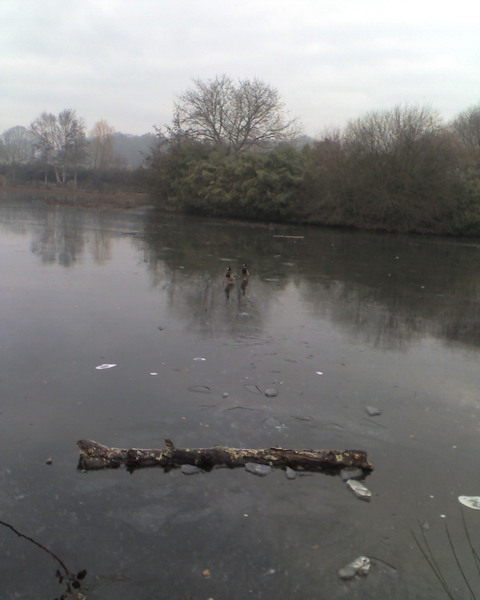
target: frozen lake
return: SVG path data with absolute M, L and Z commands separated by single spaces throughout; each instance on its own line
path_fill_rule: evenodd
M 89 600 L 241 600 L 432 599 L 446 596 L 412 537 L 425 538 L 456 599 L 469 596 L 448 542 L 447 527 L 459 559 L 475 590 L 480 583 L 463 525 L 462 511 L 473 546 L 480 552 L 479 512 L 460 507 L 458 495 L 480 495 L 478 457 L 480 418 L 480 241 L 374 234 L 294 226 L 277 227 L 166 215 L 151 210 L 127 212 L 92 210 L 47 204 L 36 198 L 3 192 L 0 196 L 0 449 L 0 519 L 54 551 L 72 571 L 88 570 L 84 592 Z M 374 495 L 369 503 L 357 499 L 340 478 L 316 473 L 289 480 L 281 470 L 260 478 L 240 469 L 188 475 L 158 470 L 78 472 L 76 442 L 83 437 L 114 447 L 161 448 L 168 437 L 179 447 L 308 448 L 364 449 L 375 468 L 364 483 Z M 56 598 L 64 590 L 55 577 L 56 563 L 44 551 L 0 526 L 0 583 L 2 600 Z M 347 581 L 340 579 L 337 570 L 361 555 L 371 558 L 370 574 Z M 237 275 L 245 261 L 251 270 L 248 285 L 242 289 L 240 278 L 226 295 L 223 275 L 228 264 Z M 279 391 L 274 398 L 263 394 L 270 387 Z M 96 370 L 103 363 L 116 364 L 112 369 Z M 367 407 L 377 408 L 380 415 L 369 416 Z

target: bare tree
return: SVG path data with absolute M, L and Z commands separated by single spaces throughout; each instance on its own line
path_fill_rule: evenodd
M 16 179 L 16 169 L 18 165 L 26 164 L 32 159 L 33 151 L 33 135 L 24 126 L 15 126 L 3 132 L 0 138 L 0 161 L 10 166 L 10 171 L 12 180 Z
M 299 132 L 296 122 L 286 118 L 283 103 L 280 98 L 278 90 L 257 79 L 240 81 L 236 83 L 228 76 L 222 75 L 208 81 L 194 80 L 194 87 L 180 95 L 174 106 L 174 114 L 172 132 L 178 135 L 186 135 L 195 140 L 221 146 L 235 153 L 264 148 L 291 138 Z
M 45 166 L 45 184 L 47 181 L 48 167 L 53 166 L 57 183 L 66 183 L 68 167 L 73 167 L 75 183 L 78 165 L 85 159 L 87 143 L 85 133 L 85 126 L 83 120 L 77 118 L 74 109 L 65 109 L 57 115 L 44 112 L 31 124 L 31 131 L 35 137 L 34 147 Z
M 73 171 L 74 185 L 77 186 L 77 179 L 78 167 L 85 163 L 87 156 L 88 142 L 85 131 L 85 125 L 83 121 L 76 119 L 73 125 L 71 133 L 72 134 L 67 146 L 67 160 L 68 164 Z
M 401 150 L 412 149 L 414 144 L 427 134 L 438 133 L 444 128 L 438 113 L 426 107 L 395 106 L 392 110 L 384 111 L 373 111 L 358 119 L 347 124 L 344 133 L 344 143 L 353 150 L 361 150 L 369 153 L 380 154 L 395 153 Z
M 92 164 L 94 169 L 99 169 L 101 170 L 110 168 L 113 164 L 113 141 L 112 137 L 115 132 L 114 128 L 105 120 L 102 119 L 96 122 L 90 134 L 91 138 L 91 142 Z
M 414 189 L 421 180 L 430 176 L 434 179 L 433 171 L 438 171 L 438 182 L 449 164 L 454 165 L 453 137 L 444 125 L 438 113 L 428 108 L 423 107 L 397 106 L 391 110 L 366 113 L 364 117 L 348 123 L 344 133 L 344 147 L 352 169 L 356 164 L 361 168 L 363 177 L 375 177 L 381 189 L 391 197 L 394 190 L 409 193 L 410 188 Z
M 0 137 L 3 143 L 2 145 L 3 149 L 2 160 L 8 164 L 23 164 L 29 161 L 32 157 L 33 145 L 33 136 L 28 130 L 28 129 L 22 126 L 15 126 L 3 132 L 3 133 Z
M 74 109 L 65 109 L 58 115 L 57 124 L 56 154 L 61 172 L 61 182 L 65 184 L 68 166 L 72 168 L 74 173 L 74 182 L 76 185 L 77 171 L 78 167 L 85 158 L 86 154 L 87 141 L 85 134 L 85 126 L 83 120 L 77 118 Z
M 313 212 L 323 222 L 402 231 L 437 231 L 450 226 L 451 216 L 458 202 L 458 170 L 461 160 L 457 141 L 450 129 L 445 126 L 437 113 L 428 108 L 398 106 L 391 110 L 371 112 L 347 125 L 340 139 L 335 142 L 325 139 L 314 148 L 311 159 L 314 169 L 309 165 L 309 178 L 307 182 L 311 189 Z
M 30 129 L 35 137 L 34 147 L 38 157 L 44 165 L 44 180 L 46 184 L 48 180 L 48 170 L 49 166 L 52 162 L 54 154 L 56 150 L 57 126 L 57 117 L 53 114 L 45 111 L 31 123 Z M 58 183 L 58 173 L 56 172 Z
M 465 150 L 465 157 L 468 163 L 479 166 L 480 162 L 480 103 L 459 114 L 452 124 L 452 128 Z

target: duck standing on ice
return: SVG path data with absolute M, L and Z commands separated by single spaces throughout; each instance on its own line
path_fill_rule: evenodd
M 228 266 L 225 275 L 225 284 L 233 283 L 233 277 L 230 266 Z

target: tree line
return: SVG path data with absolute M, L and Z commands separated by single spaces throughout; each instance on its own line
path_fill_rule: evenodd
M 41 181 L 45 184 L 89 183 L 97 187 L 132 187 L 148 191 L 162 210 L 212 216 L 290 222 L 406 232 L 480 235 L 480 104 L 466 110 L 447 123 L 433 108 L 403 105 L 387 110 L 369 112 L 341 128 L 325 132 L 315 140 L 302 136 L 299 122 L 289 117 L 278 91 L 259 79 L 235 81 L 225 74 L 210 80 L 194 80 L 191 88 L 180 94 L 174 103 L 171 123 L 143 136 L 121 136 L 105 120 L 97 121 L 87 138 L 84 121 L 70 108 L 55 115 L 43 111 L 28 128 L 17 126 L 0 134 L 0 180 L 14 182 L 20 176 L 25 181 Z M 122 158 L 118 148 L 130 146 L 130 159 Z
M 72 109 L 64 109 L 58 115 L 44 111 L 28 127 L 16 126 L 6 130 L 0 136 L 0 170 L 4 183 L 29 183 L 41 181 L 46 185 L 51 184 L 64 185 L 70 182 L 75 186 L 79 177 L 84 184 L 86 180 L 96 183 L 112 180 L 112 184 L 124 183 L 126 178 L 119 175 L 139 168 L 143 163 L 144 157 L 150 150 L 155 139 L 154 133 L 137 136 L 126 135 L 118 132 L 104 119 L 97 121 L 87 136 L 85 121 Z
M 447 124 L 432 108 L 405 105 L 382 111 L 372 111 L 346 124 L 344 128 L 325 132 L 319 139 L 304 142 L 297 121 L 288 119 L 277 90 L 258 80 L 235 82 L 226 75 L 207 81 L 194 80 L 192 88 L 180 96 L 174 106 L 172 125 L 157 130 L 157 143 L 148 160 L 148 182 L 159 206 L 166 210 L 213 216 L 307 223 L 404 232 L 466 234 L 480 234 L 480 105 L 467 109 Z

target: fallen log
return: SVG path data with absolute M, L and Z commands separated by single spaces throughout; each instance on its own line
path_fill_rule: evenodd
M 309 471 L 329 473 L 337 473 L 344 468 L 361 468 L 366 474 L 374 469 L 368 460 L 366 452 L 361 450 L 297 450 L 272 447 L 265 449 L 242 449 L 219 446 L 191 449 L 175 447 L 171 440 L 167 439 L 165 449 L 126 449 L 112 448 L 90 440 L 81 440 L 77 442 L 80 454 L 78 470 L 94 470 L 124 466 L 130 471 L 140 468 L 153 467 L 163 467 L 166 471 L 186 465 L 193 465 L 208 472 L 215 466 L 237 467 L 252 463 L 263 464 L 279 468 L 290 468 L 297 471 Z

